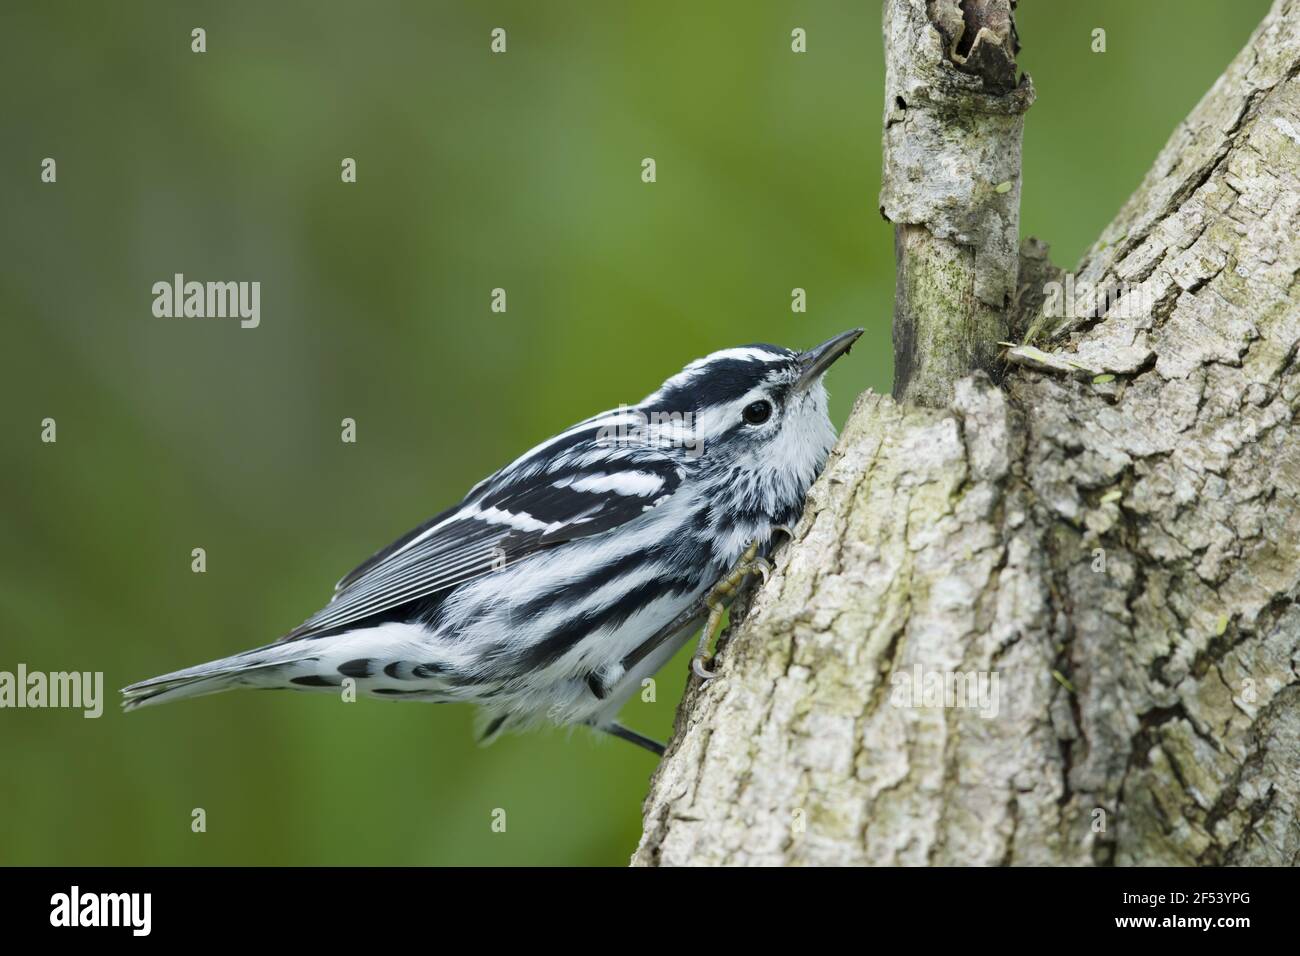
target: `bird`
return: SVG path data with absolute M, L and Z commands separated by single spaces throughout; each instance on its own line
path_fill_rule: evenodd
M 534 447 L 472 487 L 464 498 L 372 555 L 341 579 L 325 606 L 274 643 L 128 685 L 122 690 L 124 710 L 239 688 L 314 690 L 339 694 L 342 687 L 373 698 L 479 705 L 484 744 L 505 733 L 543 725 L 583 725 L 662 754 L 663 745 L 619 723 L 620 709 L 704 624 L 691 668 L 704 680 L 712 678 L 709 648 L 727 602 L 750 575 L 766 577 L 773 540 L 798 521 L 807 492 L 826 463 L 837 434 L 828 414 L 824 374 L 863 332 L 853 328 L 803 352 L 765 343 L 726 348 L 690 362 L 635 406 L 624 405 L 585 419 Z

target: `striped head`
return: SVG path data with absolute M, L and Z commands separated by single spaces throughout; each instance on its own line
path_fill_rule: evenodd
M 841 334 L 810 350 L 799 352 L 773 345 L 757 344 L 718 351 L 690 363 L 637 406 L 647 432 L 658 445 L 684 447 L 697 475 L 739 480 L 754 477 L 753 490 L 764 502 L 784 508 L 797 506 L 825 462 L 836 435 L 828 416 L 824 376 L 831 363 L 847 352 L 863 331 L 858 328 Z

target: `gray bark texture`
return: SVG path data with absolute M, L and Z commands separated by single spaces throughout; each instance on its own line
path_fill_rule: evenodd
M 979 371 L 958 381 L 947 407 L 930 408 L 868 393 L 860 397 L 789 545 L 722 648 L 717 679 L 689 686 L 668 752 L 652 781 L 634 864 L 1147 864 L 1300 864 L 1300 379 L 1300 0 L 1279 0 L 1246 47 L 1173 135 L 1146 178 L 1076 271 L 1080 279 L 1118 288 L 1145 282 L 1154 306 L 1136 319 L 1112 305 L 1079 317 L 1026 316 L 1037 347 L 1015 349 L 999 385 Z M 898 694 L 917 673 L 996 675 L 996 714 L 968 706 L 928 706 Z M 1022 248 L 1019 276 L 1052 274 L 1040 246 Z M 888 0 L 913 12 L 924 3 Z

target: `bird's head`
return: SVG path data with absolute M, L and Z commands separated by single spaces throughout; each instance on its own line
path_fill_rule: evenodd
M 827 393 L 822 379 L 832 363 L 848 351 L 863 330 L 855 329 L 840 334 L 811 349 L 801 352 L 765 343 L 721 350 L 690 363 L 637 406 L 657 444 L 677 444 L 707 472 L 731 471 L 768 477 L 782 492 L 795 488 L 800 499 L 824 464 L 836 434 L 827 414 Z

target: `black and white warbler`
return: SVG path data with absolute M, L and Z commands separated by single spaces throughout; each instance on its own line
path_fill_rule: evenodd
M 691 363 L 636 406 L 605 412 L 564 430 L 473 487 L 463 500 L 378 552 L 340 580 L 328 605 L 276 643 L 131 685 L 123 690 L 125 709 L 236 688 L 337 689 L 350 677 L 357 692 L 398 699 L 479 704 L 489 717 L 485 738 L 533 723 L 586 724 L 662 753 L 662 747 L 617 723 L 617 714 L 645 678 L 658 670 L 708 617 L 694 666 L 706 678 L 702 662 L 725 600 L 747 572 L 761 570 L 774 530 L 797 520 L 807 491 L 825 462 L 836 434 L 827 414 L 824 372 L 862 334 L 860 329 L 843 333 L 804 353 L 764 344 L 725 349 Z

